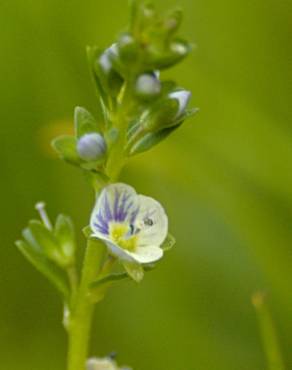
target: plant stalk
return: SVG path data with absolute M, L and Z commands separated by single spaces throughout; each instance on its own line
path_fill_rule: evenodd
M 85 370 L 86 362 L 89 350 L 89 344 L 92 322 L 94 311 L 94 303 L 90 298 L 89 284 L 97 278 L 101 263 L 104 251 L 104 245 L 100 241 L 88 239 L 88 241 L 82 273 L 81 281 L 72 310 L 70 314 L 68 330 L 69 343 L 68 358 L 68 370 Z

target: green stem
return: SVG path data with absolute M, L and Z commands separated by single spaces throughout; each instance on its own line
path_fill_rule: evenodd
M 130 113 L 132 109 L 132 82 L 130 79 L 125 85 L 118 100 L 119 100 L 119 106 L 114 121 L 114 125 L 118 130 L 118 137 L 114 145 L 111 149 L 106 168 L 106 173 L 113 183 L 117 180 L 121 171 L 124 166 L 127 159 L 126 156 L 125 149 L 127 141 L 127 128 L 129 124 L 129 119 Z
M 252 300 L 256 310 L 258 318 L 261 335 L 262 337 L 263 347 L 266 354 L 267 360 L 268 370 L 285 370 L 285 366 L 283 360 L 276 330 L 272 317 L 265 301 L 265 296 L 262 292 L 258 292 L 253 295 Z
M 96 240 L 89 239 L 88 241 L 80 286 L 76 296 L 76 301 L 70 315 L 68 331 L 69 339 L 68 366 L 68 370 L 85 370 L 85 366 L 88 355 L 90 334 L 92 321 L 94 310 L 94 304 L 90 298 L 89 284 L 97 278 L 98 273 L 104 251 L 104 247 L 102 243 Z

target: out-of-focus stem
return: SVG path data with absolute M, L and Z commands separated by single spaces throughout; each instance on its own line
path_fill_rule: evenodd
M 256 292 L 252 298 L 252 302 L 256 310 L 263 344 L 264 350 L 267 358 L 268 366 L 268 370 L 285 370 L 285 366 L 283 360 L 277 335 L 273 320 L 265 301 L 265 295 L 261 292 Z

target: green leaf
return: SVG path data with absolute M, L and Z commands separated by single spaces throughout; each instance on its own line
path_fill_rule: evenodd
M 54 230 L 54 234 L 58 242 L 61 247 L 63 256 L 68 260 L 68 264 L 73 263 L 75 258 L 76 245 L 75 238 L 75 233 L 73 223 L 70 217 L 60 214 L 57 218 Z
M 157 132 L 145 134 L 142 138 L 135 143 L 130 150 L 129 154 L 132 156 L 146 151 L 150 149 L 162 141 L 166 138 L 176 129 L 181 125 L 179 124 L 176 126 L 172 127 L 161 130 Z
M 178 112 L 179 108 L 179 102 L 175 99 L 171 99 L 167 97 L 159 100 L 151 109 L 148 115 L 147 113 L 143 119 L 145 128 L 149 131 L 156 131 L 163 128 L 169 127 L 175 125 L 173 122 Z
M 67 136 L 63 135 L 65 136 L 60 136 L 56 138 L 52 141 L 52 146 L 62 159 L 74 165 L 80 165 L 81 161 L 77 152 L 76 146 L 77 142 L 75 137 L 71 136 Z
M 37 252 L 33 246 L 24 241 L 20 240 L 15 242 L 20 251 L 29 262 L 50 281 L 57 289 L 62 295 L 67 302 L 69 298 L 69 288 L 65 276 L 61 270 L 51 262 L 43 255 Z
M 102 285 L 109 283 L 111 283 L 129 278 L 129 275 L 125 272 L 121 273 L 114 273 L 106 276 L 97 280 L 90 284 L 90 287 L 93 289 L 100 287 Z
M 143 279 L 144 275 L 144 271 L 142 265 L 141 265 L 137 263 L 127 262 L 123 262 L 123 265 L 127 273 L 134 281 L 139 282 Z
M 168 234 L 166 238 L 160 247 L 164 252 L 170 250 L 175 245 L 176 241 L 174 237 L 169 233 Z
M 51 231 L 46 228 L 42 223 L 38 221 L 33 220 L 29 222 L 29 229 L 34 240 L 34 244 L 38 244 L 38 249 L 43 250 L 44 254 L 51 260 L 55 262 L 61 266 L 65 266 L 67 262 L 66 258 L 63 256 L 61 248 L 57 240 Z
M 76 107 L 75 109 L 74 116 L 74 120 L 76 137 L 79 138 L 88 133 L 96 132 L 100 132 L 97 121 L 95 119 L 85 108 L 81 107 Z

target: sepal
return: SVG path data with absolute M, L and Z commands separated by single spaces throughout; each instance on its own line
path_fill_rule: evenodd
M 158 131 L 158 132 L 147 133 L 140 138 L 130 149 L 129 151 L 129 155 L 131 156 L 142 153 L 149 150 L 153 147 L 155 146 L 165 139 L 175 130 L 181 125 L 179 123 L 178 125 Z
M 57 218 L 53 232 L 60 246 L 62 251 L 62 255 L 66 258 L 68 266 L 69 265 L 73 264 L 75 260 L 76 246 L 74 226 L 71 217 L 61 214 Z
M 125 262 L 124 260 L 123 265 L 123 266 L 125 269 L 130 278 L 132 278 L 136 283 L 141 282 L 144 276 L 144 270 L 142 266 L 142 265 L 135 263 L 129 262 Z
M 100 127 L 95 119 L 89 111 L 82 107 L 77 106 L 75 109 L 74 114 L 74 118 L 75 134 L 77 139 L 80 139 L 83 135 L 95 132 L 100 133 L 102 128 L 103 127 Z
M 76 148 L 77 142 L 76 137 L 63 135 L 56 138 L 52 141 L 52 145 L 53 149 L 57 152 L 61 159 L 62 159 L 71 164 L 79 166 L 81 163 L 81 161 Z
M 176 240 L 169 232 L 168 234 L 162 245 L 160 247 L 164 252 L 168 251 L 175 245 L 176 241 Z

